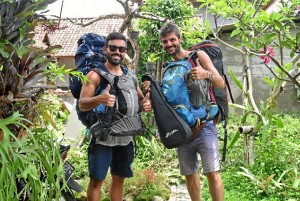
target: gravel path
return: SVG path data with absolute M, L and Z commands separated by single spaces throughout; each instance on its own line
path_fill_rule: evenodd
M 190 198 L 185 184 L 181 184 L 183 185 L 175 186 L 171 186 L 171 193 L 169 201 L 188 201 L 192 200 Z

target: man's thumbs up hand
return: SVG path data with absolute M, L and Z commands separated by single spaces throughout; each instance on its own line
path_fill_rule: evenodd
M 190 71 L 191 75 L 191 78 L 194 80 L 199 80 L 208 78 L 208 74 L 209 72 L 202 67 L 198 58 L 197 57 L 196 62 L 197 66 L 193 68 L 192 67 Z
M 115 95 L 111 95 L 110 92 L 109 94 L 111 87 L 109 83 L 107 87 L 105 90 L 101 95 L 103 98 L 103 104 L 109 107 L 113 107 L 115 104 L 116 100 L 116 96 Z
M 152 109 L 150 98 L 150 93 L 148 92 L 144 98 L 141 103 L 142 103 L 143 110 L 146 112 L 150 112 Z

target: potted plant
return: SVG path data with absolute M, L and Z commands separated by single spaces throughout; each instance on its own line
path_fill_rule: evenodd
M 156 62 L 159 58 L 156 54 L 152 53 L 148 56 L 146 64 L 146 69 L 147 71 L 151 71 L 155 70 L 156 64 Z

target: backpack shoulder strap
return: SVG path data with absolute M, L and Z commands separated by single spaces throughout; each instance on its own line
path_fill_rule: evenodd
M 94 68 L 90 70 L 93 71 L 97 73 L 103 78 L 111 84 L 113 84 L 113 82 L 114 76 L 109 73 L 98 68 Z
M 133 80 L 135 87 L 137 88 L 138 85 L 137 80 L 134 75 L 134 74 L 129 71 L 130 74 Z
M 132 77 L 134 84 L 137 89 L 138 86 L 137 79 L 135 78 L 135 74 L 129 70 L 126 66 L 121 65 L 121 67 L 123 71 L 124 72 L 125 72 Z
M 96 90 L 95 92 L 95 96 L 96 95 L 100 94 L 103 89 L 105 89 L 107 84 L 110 84 L 112 87 L 113 85 L 114 76 L 98 68 L 94 68 L 89 71 L 93 71 L 95 72 L 102 78 L 104 79 L 101 79 L 99 85 Z
M 186 59 L 191 63 L 192 67 L 196 67 L 197 66 L 196 63 L 196 59 L 198 58 L 197 54 L 198 50 L 195 50 L 191 52 Z
M 173 61 L 167 62 L 164 64 L 163 65 L 162 78 L 167 70 L 176 66 L 184 66 L 184 67 L 189 69 L 191 64 L 190 63 L 187 58 L 183 58 L 185 59 L 182 59 L 178 61 Z
M 90 70 L 93 71 L 97 73 L 103 78 L 110 84 L 113 86 L 114 80 L 114 78 L 115 76 L 99 68 L 94 68 Z M 126 70 L 126 71 L 130 76 L 133 80 L 135 86 L 137 89 L 138 84 L 133 73 L 127 69 Z M 123 66 L 121 66 L 121 67 L 124 73 L 124 68 L 127 68 Z M 101 84 L 100 82 L 100 84 L 99 87 Z

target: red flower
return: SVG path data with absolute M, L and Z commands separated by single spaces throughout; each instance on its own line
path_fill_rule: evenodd
M 147 178 L 148 179 L 152 182 L 154 183 L 155 181 L 155 176 L 153 170 L 149 169 L 146 169 L 148 170 L 144 170 L 146 171 L 144 172 Z
M 260 52 L 267 54 L 265 55 L 259 56 L 260 59 L 264 60 L 265 65 L 266 64 L 270 63 L 271 60 L 269 56 L 274 57 L 275 55 L 273 50 L 275 49 L 272 47 L 268 47 L 266 48 Z

